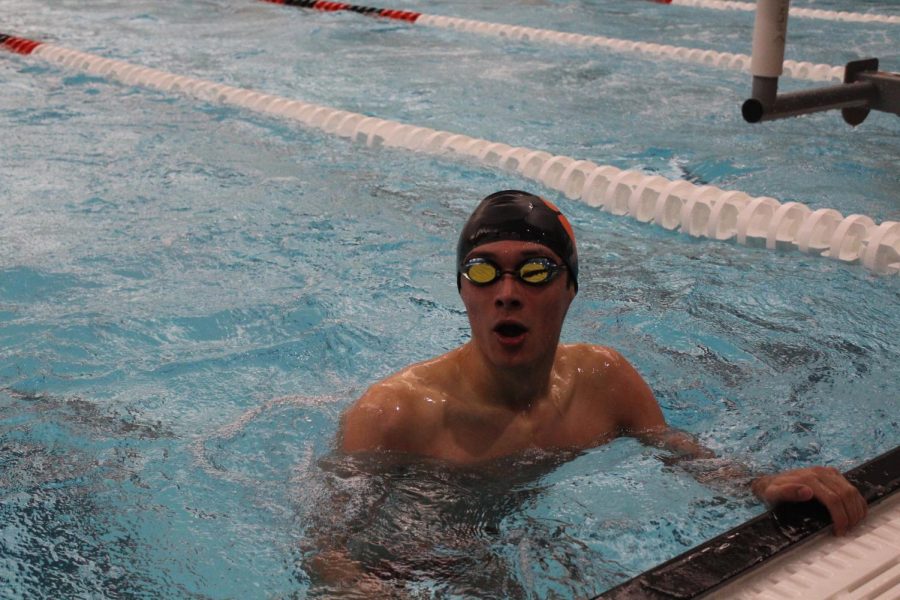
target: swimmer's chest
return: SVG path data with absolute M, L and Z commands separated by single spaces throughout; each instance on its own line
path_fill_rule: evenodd
M 503 408 L 475 409 L 448 407 L 440 435 L 432 439 L 437 448 L 451 454 L 481 459 L 500 457 L 535 448 L 549 449 L 564 448 L 588 448 L 604 443 L 616 435 L 617 423 L 599 406 L 595 407 L 583 406 L 573 402 L 563 411 L 551 403 L 546 403 L 531 410 L 515 411 Z

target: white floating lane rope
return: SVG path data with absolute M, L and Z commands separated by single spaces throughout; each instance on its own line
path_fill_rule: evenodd
M 549 42 L 564 45 L 626 53 L 634 53 L 684 62 L 696 63 L 719 68 L 750 72 L 750 55 L 663 44 L 651 43 L 593 35 L 583 35 L 535 28 L 498 24 L 461 18 L 421 15 L 415 23 L 428 26 L 502 37 L 519 41 Z M 794 78 L 813 81 L 843 81 L 845 67 L 804 61 L 784 60 L 784 75 Z
M 856 13 L 844 11 L 837 11 L 796 7 L 790 7 L 790 16 L 795 17 L 847 22 L 872 23 L 900 24 L 900 16 L 865 13 Z M 756 4 L 751 2 L 744 2 L 724 0 L 653 0 L 658 3 L 721 10 L 732 10 L 752 12 L 756 10 Z
M 451 17 L 430 15 L 406 11 L 384 9 L 317 0 L 261 0 L 269 3 L 280 4 L 323 11 L 349 11 L 371 16 L 401 20 L 412 24 L 508 38 L 519 41 L 547 42 L 570 46 L 626 53 L 635 53 L 684 62 L 697 63 L 720 68 L 750 72 L 750 55 L 670 45 L 651 43 L 593 35 L 585 35 Z M 784 60 L 783 75 L 803 80 L 843 82 L 844 77 L 844 67 L 805 61 Z
M 830 208 L 813 211 L 798 202 L 781 203 L 770 197 L 752 198 L 743 192 L 723 190 L 714 186 L 698 186 L 683 180 L 672 181 L 657 175 L 650 175 L 532 149 L 512 146 L 459 134 L 400 123 L 185 76 L 0 33 L 0 47 L 68 68 L 121 81 L 127 84 L 180 93 L 206 101 L 222 103 L 288 119 L 373 147 L 387 146 L 478 161 L 483 165 L 515 171 L 567 196 L 618 215 L 628 215 L 643 222 L 652 222 L 671 231 L 677 229 L 692 236 L 749 243 L 756 242 L 769 248 L 795 248 L 846 262 L 859 263 L 878 274 L 900 273 L 900 223 L 889 221 L 878 224 L 865 215 L 844 216 Z

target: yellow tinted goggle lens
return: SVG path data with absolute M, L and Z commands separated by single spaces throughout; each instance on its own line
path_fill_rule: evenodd
M 541 283 L 547 280 L 550 276 L 550 271 L 545 264 L 538 262 L 527 262 L 520 267 L 518 273 L 519 278 L 528 283 Z
M 545 258 L 537 258 L 527 260 L 521 264 L 513 271 L 503 271 L 489 261 L 478 259 L 474 259 L 466 264 L 463 269 L 466 278 L 477 285 L 487 285 L 498 279 L 506 272 L 516 275 L 518 279 L 526 283 L 538 285 L 549 282 L 561 267 L 554 264 Z
M 474 263 L 476 264 L 469 265 L 466 271 L 467 277 L 475 283 L 482 284 L 489 283 L 498 277 L 500 274 L 499 270 L 489 263 Z

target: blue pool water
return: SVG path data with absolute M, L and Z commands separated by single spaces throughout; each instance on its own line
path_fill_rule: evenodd
M 387 471 L 330 456 L 339 415 L 372 381 L 466 341 L 468 325 L 454 286 L 453 247 L 462 222 L 480 196 L 510 186 L 547 193 L 574 221 L 581 257 L 580 290 L 562 337 L 617 347 L 652 385 L 671 424 L 692 432 L 721 454 L 767 471 L 821 463 L 847 469 L 900 444 L 897 381 L 900 280 L 818 257 L 695 239 L 571 202 L 513 174 L 398 150 L 370 149 L 258 115 L 61 70 L 34 58 L 0 55 L 0 430 L 0 597 L 291 598 L 311 593 L 305 560 L 316 535 L 352 532 L 356 551 L 371 564 L 392 564 L 384 579 L 402 583 L 412 597 L 584 597 L 601 591 L 728 529 L 763 509 L 736 489 L 703 486 L 682 470 L 666 466 L 657 452 L 626 438 L 575 457 L 527 456 L 472 471 L 425 463 Z M 349 110 L 677 178 L 889 220 L 900 220 L 900 119 L 880 113 L 853 130 L 832 113 L 750 127 L 738 116 L 750 77 L 704 66 L 497 39 L 365 18 L 229 0 L 188 3 L 2 0 L 3 31 L 171 71 Z M 395 2 L 390 6 L 436 14 L 748 53 L 752 14 L 616 1 L 443 2 Z M 832 64 L 875 54 L 885 69 L 900 70 L 900 27 L 793 19 L 788 57 Z M 803 5 L 900 15 L 890 0 L 834 1 Z

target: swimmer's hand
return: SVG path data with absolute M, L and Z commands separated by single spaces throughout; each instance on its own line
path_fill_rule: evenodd
M 364 577 L 364 573 L 359 564 L 348 557 L 343 552 L 332 550 L 326 550 L 314 556 L 307 565 L 317 581 L 332 585 L 355 581 Z
M 396 587 L 374 575 L 365 572 L 359 564 L 340 551 L 328 550 L 317 554 L 307 565 L 314 585 L 310 591 L 310 598 L 326 598 L 330 600 L 368 600 L 375 598 L 382 600 L 405 600 L 409 597 L 401 587 Z
M 769 506 L 773 506 L 788 502 L 804 502 L 814 499 L 820 502 L 827 510 L 832 520 L 834 534 L 840 536 L 864 519 L 867 513 L 867 503 L 860 493 L 838 470 L 828 467 L 809 467 L 758 477 L 751 483 L 751 489 L 755 495 Z

